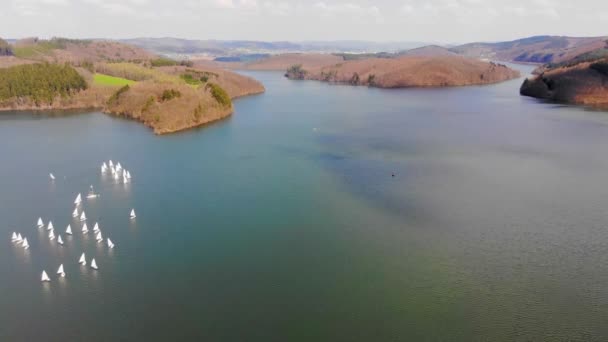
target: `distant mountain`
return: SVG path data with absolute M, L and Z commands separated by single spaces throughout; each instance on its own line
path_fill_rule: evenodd
M 466 56 L 515 62 L 536 63 L 557 63 L 569 60 L 579 55 L 605 47 L 608 43 L 608 36 L 600 37 L 576 37 L 554 36 L 535 36 L 512 41 L 492 43 L 474 43 L 466 44 L 450 48 L 450 51 Z
M 392 52 L 419 47 L 426 44 L 415 42 L 379 42 L 357 41 L 331 41 L 323 42 L 319 41 L 289 42 L 284 41 L 274 42 L 235 40 L 193 40 L 165 37 L 167 38 L 142 38 L 124 39 L 122 42 L 137 46 L 156 53 L 168 55 L 175 54 L 206 54 L 216 57 L 228 57 L 249 54 L 269 53 L 273 54 L 295 52 L 322 52 L 329 53 L 350 52 L 359 53 Z
M 426 57 L 445 56 L 453 56 L 458 54 L 449 49 L 441 46 L 435 45 L 428 45 L 421 47 L 403 51 L 396 54 L 399 56 L 422 56 Z

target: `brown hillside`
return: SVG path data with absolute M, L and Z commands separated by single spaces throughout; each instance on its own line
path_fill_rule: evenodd
M 606 58 L 590 62 L 579 63 L 575 65 L 548 70 L 533 78 L 525 80 L 520 89 L 520 94 L 528 96 L 560 102 L 604 107 L 608 106 L 608 58 Z
M 425 57 L 446 56 L 453 56 L 458 55 L 454 52 L 453 52 L 446 48 L 440 46 L 434 45 L 428 45 L 430 46 L 425 46 L 418 48 L 407 50 L 399 53 L 400 56 L 421 56 Z
M 294 79 L 306 79 L 348 84 L 372 86 L 384 88 L 417 87 L 433 87 L 456 86 L 494 83 L 518 77 L 519 73 L 503 65 L 456 56 L 429 57 L 408 56 L 395 59 L 381 59 L 375 58 L 351 61 L 338 64 L 332 66 L 306 69 L 298 75 L 288 72 L 287 76 Z

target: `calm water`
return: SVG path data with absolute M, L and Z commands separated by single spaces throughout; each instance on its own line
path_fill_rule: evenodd
M 58 116 L 7 113 L 0 115 L 0 341 L 173 341 L 604 341 L 608 339 L 608 113 L 543 103 L 517 95 L 521 80 L 491 86 L 444 89 L 379 90 L 283 80 L 279 73 L 250 73 L 267 85 L 267 94 L 237 100 L 235 116 L 217 124 L 176 135 L 157 137 L 142 125 L 96 113 Z M 59 231 L 71 222 L 72 201 L 77 192 L 85 192 L 92 183 L 102 195 L 98 200 L 84 202 L 90 225 L 96 220 L 118 246 L 111 252 L 78 232 L 60 248 L 34 226 L 38 216 L 52 220 Z M 99 177 L 99 163 L 110 158 L 121 161 L 133 174 L 132 185 L 118 185 Z M 100 269 L 96 272 L 75 263 L 81 252 L 96 257 Z M 29 252 L 11 243 L 9 232 L 20 231 L 31 241 Z M 67 278 L 59 280 L 54 273 L 60 263 L 65 263 Z M 40 284 L 41 269 L 51 273 L 52 283 Z M 139 213 L 134 223 L 127 218 L 131 206 Z M 53 184 L 47 179 L 50 171 L 58 178 Z

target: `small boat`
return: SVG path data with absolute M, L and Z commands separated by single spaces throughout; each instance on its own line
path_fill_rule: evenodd
M 76 198 L 74 202 L 74 204 L 78 205 L 82 202 L 82 198 L 80 193 L 79 193 Z
M 130 218 L 132 219 L 136 218 L 136 215 L 134 209 L 132 209 L 130 213 Z
M 49 176 L 51 180 L 55 180 L 55 176 L 51 173 L 49 173 Z
M 18 232 L 17 239 L 16 241 L 19 242 L 23 241 L 23 238 L 21 234 L 19 233 Z
M 86 221 L 87 217 L 86 219 L 86 215 L 84 211 L 83 211 L 80 216 L 80 221 Z
M 26 237 L 25 239 L 24 237 L 22 244 L 22 245 L 24 249 L 28 249 L 29 248 L 29 244 Z
M 112 249 L 115 247 L 114 243 L 109 239 L 111 238 L 107 238 L 107 243 L 109 248 Z
M 87 226 L 86 223 L 84 223 L 82 228 L 82 232 L 84 233 L 88 233 L 89 231 Z
M 90 267 L 96 270 L 98 269 L 98 267 L 94 258 L 93 258 L 91 262 L 91 263 Z
M 82 265 L 86 265 L 86 262 L 85 253 L 82 253 L 81 258 L 80 256 L 79 263 Z
M 122 167 L 120 163 L 121 162 L 117 162 L 116 166 L 116 170 L 118 171 L 122 169 Z
M 109 160 L 109 164 L 110 168 L 113 168 L 114 166 L 113 162 L 111 161 L 113 160 Z
M 48 238 L 49 236 L 49 240 L 54 240 L 55 238 L 54 232 L 52 229 L 49 233 Z
M 96 238 L 97 242 L 100 243 L 104 240 L 103 239 L 101 232 L 98 232 Z
M 100 232 L 99 226 L 97 222 L 96 222 L 94 226 L 93 231 L 97 233 L 98 232 Z
M 50 282 L 50 279 L 45 271 L 43 270 L 41 277 L 41 281 L 44 282 Z
M 43 222 L 42 218 L 39 218 L 37 222 L 37 224 L 38 228 L 42 228 L 44 226 L 44 222 Z
M 58 235 L 57 240 L 57 242 L 61 245 L 65 244 L 64 243 L 60 235 Z
M 123 183 L 128 183 L 129 181 L 129 179 L 125 176 L 123 176 Z
M 65 277 L 65 273 L 63 264 L 61 264 L 58 269 L 57 272 L 61 277 Z
M 102 168 L 107 168 L 107 163 L 106 165 L 105 160 L 102 164 Z
M 78 208 L 75 208 L 72 214 L 73 219 L 74 218 L 77 218 L 79 216 L 78 212 Z
M 73 235 L 72 228 L 71 230 L 71 225 L 68 225 L 66 229 L 66 234 L 71 235 Z
M 115 180 L 119 180 L 119 173 L 117 172 L 116 171 L 113 175 Z
M 131 175 L 129 171 L 127 171 L 127 178 L 130 179 L 131 179 Z
M 47 230 L 54 230 L 54 227 L 51 221 L 49 221 L 47 228 Z
M 89 192 L 87 196 L 88 199 L 90 199 L 98 197 L 99 195 L 94 193 L 94 190 L 92 185 L 91 184 Z
M 12 240 L 13 242 L 18 240 L 18 237 L 16 232 L 13 232 L 12 235 Z

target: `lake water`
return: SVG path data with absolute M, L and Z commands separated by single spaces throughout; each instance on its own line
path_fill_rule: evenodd
M 517 95 L 521 79 L 490 86 L 441 89 L 382 90 L 286 80 L 278 73 L 248 73 L 265 84 L 267 93 L 237 100 L 233 117 L 197 130 L 159 137 L 141 124 L 96 113 L 61 115 L 1 113 L 0 119 L 0 341 L 368 341 L 603 341 L 608 340 L 608 113 L 546 103 Z M 90 226 L 98 220 L 103 232 L 117 244 L 113 251 L 95 242 L 92 234 L 83 237 L 71 216 L 73 198 L 93 184 L 102 197 L 84 203 Z M 126 186 L 101 177 L 99 167 L 103 160 L 118 160 L 133 173 L 132 183 Z M 34 227 L 39 215 L 62 232 L 70 222 L 76 231 L 62 248 L 46 238 L 46 231 Z M 9 241 L 14 230 L 25 234 L 31 246 L 27 252 Z M 97 259 L 98 272 L 76 264 L 81 252 Z M 63 262 L 68 276 L 61 280 L 54 274 Z M 51 275 L 51 283 L 39 282 L 43 268 Z M 133 222 L 127 218 L 132 206 L 139 215 Z M 53 172 L 58 179 L 50 183 L 48 173 Z

